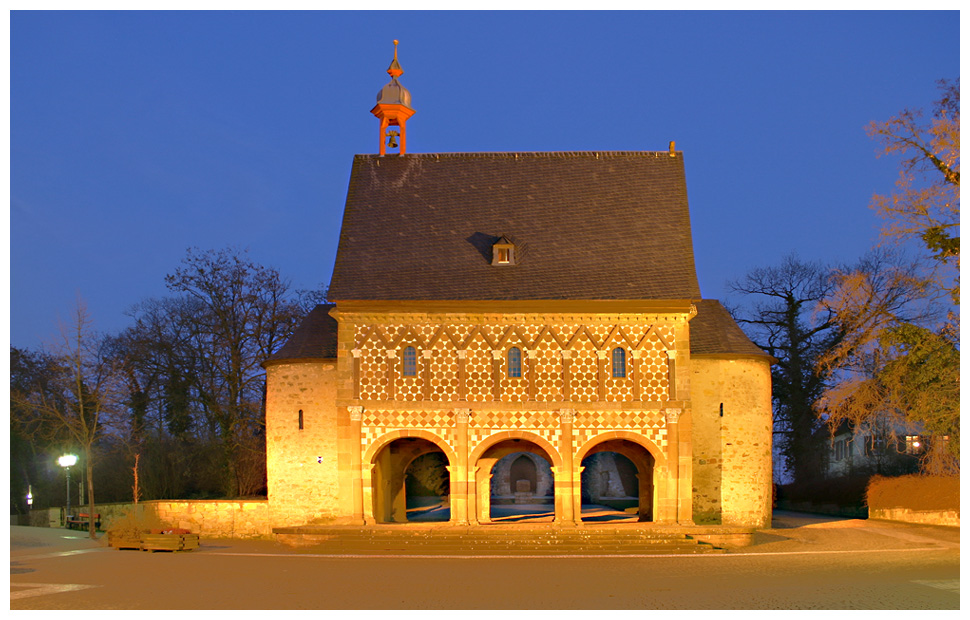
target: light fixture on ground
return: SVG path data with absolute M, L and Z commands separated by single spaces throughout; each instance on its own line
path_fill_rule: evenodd
M 66 469 L 66 486 L 67 490 L 65 516 L 65 526 L 67 523 L 67 519 L 70 518 L 70 467 L 76 464 L 78 459 L 76 455 L 70 454 L 66 454 L 58 458 L 58 464 Z

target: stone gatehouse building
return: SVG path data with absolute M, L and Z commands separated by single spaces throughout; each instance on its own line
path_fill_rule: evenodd
M 544 507 L 555 524 L 578 524 L 589 504 L 605 504 L 648 523 L 769 526 L 771 506 L 771 358 L 751 343 L 717 300 L 702 299 L 695 271 L 683 155 L 673 147 L 659 152 L 406 153 L 405 125 L 412 112 L 395 52 L 390 83 L 380 91 L 374 113 L 380 120 L 380 154 L 355 156 L 327 305 L 314 308 L 286 345 L 267 361 L 267 442 L 269 510 L 274 527 L 326 522 L 362 524 L 409 521 L 426 511 L 416 494 L 415 468 L 438 472 L 439 490 L 426 494 L 451 524 L 484 524 L 497 519 L 499 505 L 519 503 Z

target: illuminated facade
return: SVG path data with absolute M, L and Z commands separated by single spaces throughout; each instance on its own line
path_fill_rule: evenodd
M 385 154 L 396 143 L 381 124 L 381 155 L 355 156 L 329 299 L 334 303 L 316 307 L 282 350 L 267 361 L 267 442 L 269 505 L 274 524 L 403 522 L 422 512 L 413 490 L 415 468 L 433 454 L 446 482 L 438 493 L 446 520 L 456 524 L 484 524 L 496 519 L 497 503 L 545 505 L 556 524 L 580 523 L 585 503 L 606 503 L 645 523 L 768 526 L 771 507 L 771 441 L 770 358 L 748 340 L 717 300 L 702 300 L 695 273 L 682 153 L 673 149 L 657 152 L 495 153 L 412 154 Z M 391 76 L 398 101 L 403 101 L 397 74 Z

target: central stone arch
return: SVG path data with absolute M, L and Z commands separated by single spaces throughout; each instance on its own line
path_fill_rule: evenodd
M 471 453 L 469 461 L 475 473 L 475 492 L 469 496 L 470 512 L 478 523 L 491 523 L 491 481 L 494 466 L 503 458 L 518 453 L 532 454 L 545 460 L 550 464 L 554 477 L 558 477 L 558 472 L 562 472 L 562 458 L 554 446 L 537 434 L 526 431 L 504 431 L 490 436 L 481 442 Z M 553 498 L 555 509 L 555 520 L 561 520 L 562 510 L 562 499 L 556 492 L 553 484 Z

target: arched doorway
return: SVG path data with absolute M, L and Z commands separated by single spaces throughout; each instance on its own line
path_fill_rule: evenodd
M 554 478 L 549 461 L 542 455 L 525 451 L 518 451 L 506 455 L 496 461 L 492 468 L 490 487 L 490 520 L 495 521 L 535 520 L 554 516 Z
M 586 451 L 581 462 L 583 469 L 581 476 L 582 522 L 608 521 L 654 521 L 654 492 L 655 458 L 645 447 L 627 439 L 610 439 L 597 444 Z
M 553 522 L 556 513 L 555 498 L 555 481 L 552 467 L 556 458 L 535 441 L 521 437 L 499 439 L 482 451 L 475 461 L 477 472 L 477 514 L 479 522 Z
M 374 518 L 378 523 L 401 523 L 411 521 L 441 520 L 446 521 L 450 519 L 448 458 L 442 449 L 432 441 L 419 437 L 402 437 L 389 442 L 376 453 L 372 461 L 373 468 L 371 480 Z
M 407 468 L 405 475 L 406 512 L 408 522 L 433 522 L 448 521 L 450 517 L 450 475 L 447 468 L 448 464 L 446 456 L 440 450 L 426 453 L 414 459 Z

